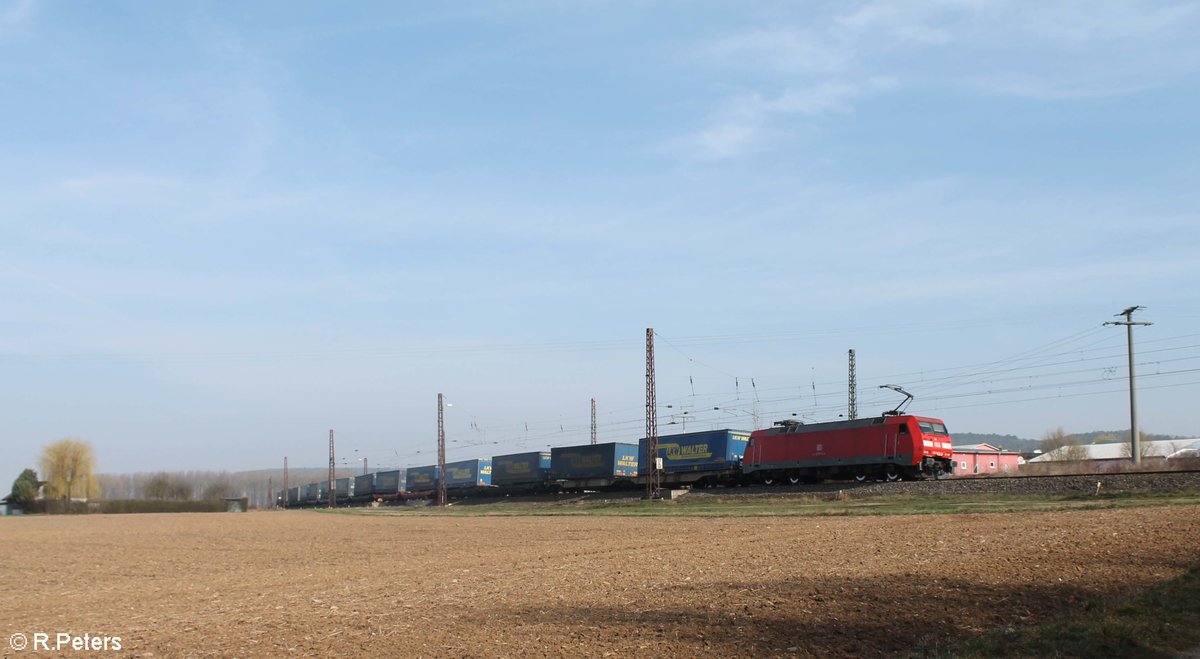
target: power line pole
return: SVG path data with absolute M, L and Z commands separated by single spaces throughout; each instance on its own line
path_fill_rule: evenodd
M 652 328 L 647 328 L 646 333 L 646 429 L 648 471 L 646 499 L 655 499 L 660 498 L 661 478 L 658 466 L 658 439 L 656 409 L 656 388 L 655 381 L 654 332 Z
M 848 395 L 848 419 L 853 420 L 857 418 L 857 395 L 856 372 L 855 349 L 850 349 L 848 354 L 849 358 Z
M 270 505 L 266 508 L 271 509 L 276 507 L 277 500 L 275 497 L 273 490 L 273 477 L 269 477 L 268 482 L 268 500 L 270 501 Z
M 438 404 L 438 417 L 437 421 L 438 439 L 438 461 L 436 479 L 437 477 L 437 505 L 442 506 L 447 505 L 445 465 L 445 442 L 444 419 L 444 397 L 442 393 L 439 393 L 437 398 Z
M 1133 326 L 1148 326 L 1153 324 L 1149 322 L 1138 322 L 1132 321 L 1132 313 L 1145 308 L 1141 306 L 1132 306 L 1115 315 L 1125 317 L 1125 321 L 1107 321 L 1103 325 L 1124 325 L 1127 329 L 1130 409 L 1131 437 L 1130 442 L 1132 460 L 1134 465 L 1141 465 L 1140 439 L 1138 427 L 1135 380 L 1135 370 L 1133 332 Z
M 284 508 L 288 507 L 290 504 L 290 495 L 288 477 L 288 459 L 286 455 L 284 458 L 283 485 L 284 493 Z
M 330 428 L 329 435 L 329 462 L 328 479 L 329 501 L 329 508 L 336 508 L 335 458 L 334 441 L 334 430 Z
M 591 444 L 593 445 L 597 444 L 597 427 L 596 404 L 596 398 L 592 397 L 591 400 Z

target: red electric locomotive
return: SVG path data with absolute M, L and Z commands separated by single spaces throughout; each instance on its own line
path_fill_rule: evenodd
M 763 483 L 815 481 L 827 478 L 854 478 L 861 481 L 873 478 L 892 480 L 930 477 L 939 478 L 952 473 L 952 441 L 942 420 L 890 412 L 879 417 L 807 425 L 794 420 L 780 421 L 771 428 L 753 431 L 742 462 L 742 474 Z

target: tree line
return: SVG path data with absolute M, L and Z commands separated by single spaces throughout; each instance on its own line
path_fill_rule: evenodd
M 1087 459 L 1089 454 L 1086 446 L 1090 444 L 1106 444 L 1121 443 L 1122 458 L 1132 458 L 1133 448 L 1129 440 L 1128 431 L 1122 437 L 1113 432 L 1104 431 L 1080 434 L 1067 434 L 1061 426 L 1048 432 L 1043 436 L 1040 447 L 1043 454 L 1055 453 L 1053 459 L 1057 461 L 1079 461 Z M 1139 458 L 1144 459 L 1150 457 L 1164 457 L 1156 454 L 1151 442 L 1185 439 L 1180 437 L 1139 432 Z
M 209 471 L 149 472 L 122 474 L 95 474 L 96 461 L 93 449 L 87 441 L 75 438 L 64 438 L 50 443 L 43 448 L 38 461 L 38 469 L 26 468 L 13 483 L 9 500 L 20 508 L 29 509 L 37 498 L 79 506 L 84 501 L 107 500 L 209 501 L 246 497 L 250 506 L 264 508 L 272 506 L 278 492 L 284 488 L 282 470 L 250 472 Z M 290 485 L 295 486 L 328 478 L 326 470 L 297 470 L 292 471 Z M 354 476 L 355 472 L 349 469 L 338 469 L 336 477 Z
M 98 497 L 100 486 L 94 475 L 95 457 L 91 445 L 86 441 L 74 438 L 64 438 L 51 443 L 44 447 L 37 463 L 41 473 L 30 468 L 24 469 L 14 482 L 9 500 L 20 507 L 28 507 L 41 494 L 43 499 L 68 501 L 92 499 Z
M 246 497 L 251 507 L 265 508 L 273 505 L 275 498 L 283 488 L 283 470 L 243 472 L 193 470 L 172 472 L 164 471 L 117 474 L 98 474 L 96 478 L 100 485 L 99 496 L 104 499 L 148 499 L 186 501 L 191 500 L 216 500 L 233 497 Z M 295 470 L 291 471 L 289 485 L 293 487 L 328 479 L 327 470 Z M 349 469 L 338 469 L 335 474 L 338 478 L 356 475 L 356 471 Z

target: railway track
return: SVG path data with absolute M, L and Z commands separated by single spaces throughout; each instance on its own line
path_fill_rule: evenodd
M 753 485 L 694 489 L 689 497 L 751 498 L 802 495 L 836 496 L 839 492 L 856 498 L 904 495 L 952 496 L 959 495 L 1050 495 L 1093 494 L 1097 492 L 1097 483 L 1101 493 L 1145 493 L 1200 492 L 1200 470 L 1177 470 L 1172 471 L 1039 475 L 990 476 L 918 480 L 880 481 L 830 481 L 813 484 L 783 485 Z M 559 503 L 570 501 L 634 499 L 644 496 L 644 489 L 639 486 L 624 489 L 589 491 L 585 493 L 531 493 L 500 497 L 486 492 L 452 500 L 458 506 L 485 505 L 499 501 L 513 501 Z M 367 505 L 364 500 L 344 505 Z
M 866 482 L 842 481 L 811 484 L 704 489 L 695 492 L 717 495 L 777 495 L 789 493 L 835 493 L 839 491 L 859 496 L 877 496 L 903 494 L 951 495 L 960 494 L 1066 494 L 1096 492 L 1098 483 L 1101 492 L 1153 492 L 1200 491 L 1200 470 L 1182 471 L 1132 472 L 1112 473 L 996 476 L 889 482 Z

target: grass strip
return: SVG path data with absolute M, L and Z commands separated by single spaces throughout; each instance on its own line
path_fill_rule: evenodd
M 670 501 L 646 501 L 634 498 L 606 500 L 549 500 L 538 502 L 517 502 L 459 503 L 443 508 L 432 506 L 407 506 L 337 509 L 342 514 L 484 517 L 556 516 L 710 517 L 815 516 L 866 516 L 932 514 L 1009 513 L 1132 508 L 1165 505 L 1193 505 L 1200 502 L 1200 493 L 1188 492 L 1166 496 L 1156 493 L 1089 496 L 1007 495 L 1000 497 L 989 495 L 926 497 L 909 495 L 863 499 L 833 499 L 804 495 L 763 498 L 709 497 L 686 498 Z

